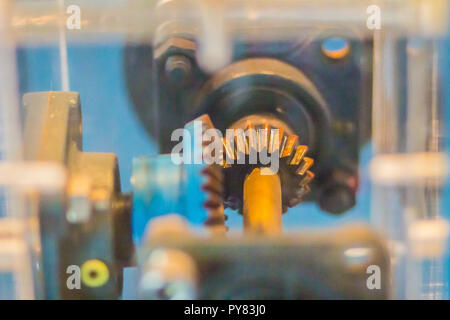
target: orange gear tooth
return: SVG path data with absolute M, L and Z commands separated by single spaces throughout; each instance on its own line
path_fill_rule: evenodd
M 267 123 L 265 123 L 262 127 L 262 128 L 257 131 L 258 142 L 257 140 L 258 146 L 257 151 L 260 152 L 262 152 L 265 148 L 267 151 L 268 145 L 269 127 Z
M 271 131 L 274 129 L 269 129 L 270 131 L 269 130 L 268 150 L 267 148 L 268 153 L 273 153 L 273 151 L 276 146 L 275 142 L 274 141 L 274 136 L 276 135 L 275 131 Z
M 280 144 L 280 158 L 283 157 L 283 153 L 286 145 L 287 143 L 288 138 L 289 137 L 285 136 L 281 138 L 283 139 L 282 140 Z
M 291 199 L 290 199 L 288 203 L 288 207 L 291 208 L 297 205 L 301 202 L 302 202 L 302 199 L 300 197 L 296 198 L 298 197 Z
M 246 129 L 248 133 L 247 143 L 249 152 L 249 153 L 253 152 L 251 150 L 257 151 L 257 144 L 258 144 L 257 140 L 257 136 L 256 131 L 254 128 L 252 124 L 249 124 Z
M 308 170 L 299 184 L 299 187 L 305 187 L 314 177 L 315 176 L 314 173 Z
M 309 185 L 308 184 L 301 188 L 301 189 L 298 193 L 299 196 L 303 198 L 303 197 L 309 193 L 310 193 L 311 189 Z
M 253 124 L 249 121 L 247 121 L 247 123 L 246 130 L 251 129 L 253 129 Z
M 222 138 L 223 145 L 225 153 L 228 158 L 233 160 L 234 161 L 236 159 L 235 154 L 234 148 L 230 145 L 226 138 Z
M 283 153 L 281 157 L 286 157 L 290 156 L 298 140 L 298 136 L 296 135 L 290 135 L 288 139 L 284 148 Z
M 313 165 L 314 161 L 314 159 L 307 157 L 305 157 L 304 156 L 302 165 L 298 168 L 297 173 L 299 175 L 304 175 L 307 170 Z
M 305 186 L 301 187 L 302 188 L 298 191 L 297 192 L 296 197 L 290 200 L 288 204 L 289 207 L 293 207 L 297 205 L 303 201 L 303 197 L 311 191 L 310 187 L 306 184 Z
M 240 158 L 248 154 L 248 147 L 247 142 L 244 131 L 242 130 L 238 130 L 240 131 L 235 132 L 235 140 L 236 152 L 237 158 Z
M 302 160 L 308 149 L 308 147 L 304 145 L 302 145 L 296 147 L 296 151 L 291 161 L 290 160 L 290 165 L 299 165 Z
M 279 136 L 279 144 L 281 145 L 282 140 L 284 135 L 284 129 L 282 128 L 278 128 Z
M 232 166 L 229 164 L 227 164 L 225 160 L 223 160 L 221 166 L 224 168 L 229 168 Z
M 278 150 L 281 155 L 280 149 L 284 131 L 283 129 L 271 128 L 270 131 L 270 137 L 269 148 L 269 152 L 272 153 L 276 152 Z

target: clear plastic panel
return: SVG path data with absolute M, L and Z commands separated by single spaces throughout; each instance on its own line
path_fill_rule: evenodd
M 326 50 L 315 52 L 313 42 L 321 44 L 334 35 L 345 38 L 359 57 L 355 62 L 356 74 L 349 72 L 347 79 L 359 79 L 354 92 L 343 100 L 371 104 L 367 136 L 362 127 L 357 150 L 359 181 L 356 206 L 344 216 L 336 218 L 325 214 L 316 203 L 305 203 L 291 210 L 282 220 L 293 232 L 302 228 L 325 227 L 361 222 L 370 223 L 382 236 L 391 256 L 393 284 L 392 298 L 411 299 L 449 299 L 449 251 L 450 187 L 448 183 L 450 107 L 450 43 L 448 28 L 449 0 L 400 1 L 264 0 L 231 1 L 181 0 L 153 1 L 123 0 L 77 1 L 75 6 L 64 0 L 19 0 L 1 2 L 0 11 L 0 169 L 0 206 L 0 298 L 42 298 L 42 275 L 39 269 L 41 258 L 36 203 L 38 197 L 52 197 L 65 192 L 66 172 L 62 166 L 24 162 L 23 143 L 22 94 L 36 91 L 77 91 L 81 97 L 83 149 L 89 152 L 111 152 L 118 156 L 122 191 L 131 192 L 132 158 L 144 155 L 156 155 L 161 148 L 158 133 L 150 137 L 149 120 L 141 121 L 128 86 L 132 83 L 145 83 L 150 78 L 128 79 L 143 73 L 130 74 L 126 67 L 126 48 L 135 45 L 161 47 L 172 37 L 186 36 L 199 46 L 195 56 L 202 72 L 210 74 L 227 67 L 240 52 L 238 43 L 249 42 L 251 55 L 276 55 L 286 46 L 287 55 L 304 57 L 299 63 L 328 102 L 339 97 L 339 85 L 325 69 L 316 74 L 312 72 Z M 242 218 L 230 209 L 228 222 L 232 229 L 242 224 Z M 368 18 L 380 9 L 382 25 L 378 29 Z M 151 119 L 155 128 L 175 114 L 165 117 L 159 114 Z M 349 115 L 363 126 L 368 114 Z M 341 131 L 353 129 L 344 121 L 338 124 Z M 268 54 L 264 44 L 278 42 Z

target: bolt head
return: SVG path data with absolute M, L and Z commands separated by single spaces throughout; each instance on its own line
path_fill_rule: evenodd
M 192 64 L 188 58 L 181 55 L 174 56 L 170 56 L 166 61 L 165 66 L 165 73 L 168 80 L 173 84 L 181 86 L 186 85 L 190 81 L 192 73 Z

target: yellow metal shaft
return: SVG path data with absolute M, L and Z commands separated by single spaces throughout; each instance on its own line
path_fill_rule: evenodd
M 261 174 L 264 173 L 271 173 L 266 171 L 271 169 L 267 168 L 260 169 L 258 168 L 253 170 L 251 174 L 244 180 L 244 192 L 243 196 L 244 202 L 243 208 L 244 230 L 246 233 L 270 235 L 277 235 L 281 233 L 282 225 L 282 200 L 280 179 L 278 174 Z

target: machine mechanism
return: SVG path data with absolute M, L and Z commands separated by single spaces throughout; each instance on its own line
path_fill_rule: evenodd
M 324 34 L 306 34 L 294 41 L 255 42 L 237 41 L 233 45 L 233 62 L 212 75 L 204 72 L 196 61 L 196 42 L 187 36 L 174 35 L 153 47 L 131 45 L 125 50 L 124 61 L 128 86 L 137 112 L 144 125 L 153 136 L 159 137 L 162 152 L 170 152 L 174 144 L 170 139 L 170 132 L 206 112 L 219 130 L 224 132 L 227 128 L 242 129 L 265 126 L 281 129 L 294 142 L 295 150 L 286 149 L 286 154 L 281 153 L 282 157 L 293 156 L 297 151 L 296 146 L 304 146 L 308 148 L 309 159 L 315 159 L 314 172 L 316 176 L 313 190 L 306 200 L 317 201 L 323 210 L 338 214 L 353 207 L 358 181 L 358 150 L 369 138 L 370 132 L 371 68 L 371 42 L 366 40 L 346 40 L 349 31 L 336 29 Z M 234 169 L 225 170 L 226 189 L 225 205 L 235 209 L 242 207 L 242 174 L 235 173 Z M 289 181 L 290 174 L 283 173 L 283 210 L 298 202 L 294 182 Z M 135 82 L 147 76 L 149 86 L 143 88 Z M 326 46 L 331 52 L 344 51 L 340 56 L 330 56 Z M 156 113 L 161 117 L 157 125 L 153 118 Z M 155 78 L 148 78 L 150 74 L 156 74 Z
M 442 155 L 438 140 L 439 134 L 438 64 L 432 41 L 423 41 L 415 48 L 412 39 L 427 37 L 409 25 L 413 9 L 397 20 L 386 14 L 386 33 L 377 33 L 366 25 L 366 5 L 305 6 L 302 0 L 288 1 L 276 9 L 269 1 L 254 2 L 198 1 L 160 1 L 151 8 L 155 19 L 144 19 L 152 34 L 130 27 L 124 31 L 120 62 L 132 113 L 147 136 L 158 144 L 159 154 L 134 157 L 130 176 L 131 192 L 122 192 L 118 161 L 114 153 L 83 152 L 82 117 L 87 116 L 78 93 L 66 90 L 57 91 L 27 92 L 23 97 L 23 146 L 25 163 L 46 162 L 62 167 L 66 175 L 63 186 L 56 192 L 26 194 L 27 203 L 37 214 L 40 246 L 34 257 L 40 267 L 33 269 L 34 297 L 45 299 L 383 299 L 399 296 L 393 278 L 408 261 L 406 240 L 418 235 L 426 238 L 430 230 L 413 223 L 420 214 L 413 208 L 422 208 L 426 218 L 437 219 L 437 194 L 445 174 L 439 161 L 405 161 L 416 174 L 404 174 L 398 162 L 376 156 L 403 153 Z M 353 210 L 385 210 L 377 227 L 356 224 L 312 230 L 292 227 L 282 222 L 298 207 L 306 204 L 312 213 L 340 219 Z M 373 188 L 372 207 L 358 207 L 364 199 L 360 196 L 361 181 Z M 75 290 L 69 284 L 69 266 L 80 266 L 81 287 Z M 370 174 L 375 184 L 371 185 L 361 158 L 364 148 L 372 150 L 368 158 L 375 158 Z M 416 95 L 421 103 L 433 102 L 429 113 L 419 108 L 413 95 L 414 88 L 427 88 L 431 83 L 434 89 Z M 131 0 L 126 8 L 137 18 L 149 7 Z M 361 15 L 347 20 L 327 11 L 329 7 L 341 12 L 362 10 Z M 89 33 L 98 21 L 109 22 L 107 14 L 102 20 L 86 8 Z M 375 266 L 382 275 L 374 287 L 368 284 L 369 270 Z M 230 215 L 242 215 L 242 231 L 228 226 Z M 398 230 L 393 230 L 391 210 L 401 207 L 409 209 L 395 219 Z M 135 283 L 124 275 L 124 267 L 135 271 Z M 414 129 L 425 128 L 420 139 L 414 139 Z M 397 8 L 388 3 L 386 7 L 398 16 Z M 426 206 L 410 205 L 424 199 Z M 426 71 L 428 81 L 417 76 Z M 440 25 L 430 31 L 434 37 Z M 405 122 L 406 130 L 397 130 Z M 390 235 L 379 236 L 389 229 Z M 125 293 L 124 284 L 132 291 Z
M 360 227 L 348 228 L 329 235 L 311 234 L 282 236 L 281 213 L 300 202 L 310 189 L 309 184 L 315 175 L 311 172 L 313 160 L 305 156 L 308 147 L 299 144 L 297 135 L 278 134 L 271 128 L 263 117 L 243 118 L 247 126 L 261 127 L 256 136 L 242 137 L 243 144 L 236 143 L 232 150 L 226 139 L 221 140 L 222 164 L 188 163 L 174 164 L 171 155 L 135 158 L 132 180 L 134 187 L 133 196 L 121 193 L 116 159 L 113 154 L 87 153 L 81 151 L 80 101 L 77 92 L 42 92 L 27 94 L 24 98 L 26 114 L 25 140 L 28 160 L 37 159 L 61 163 L 69 170 L 66 193 L 39 200 L 39 217 L 41 224 L 43 276 L 45 288 L 43 297 L 52 299 L 107 298 L 111 299 L 120 297 L 123 268 L 137 263 L 141 267 L 142 277 L 137 289 L 139 298 L 164 299 L 202 298 L 213 299 L 244 298 L 308 299 L 315 298 L 387 298 L 387 291 L 367 291 L 365 264 L 378 264 L 387 272 L 389 263 L 383 246 L 370 229 Z M 226 204 L 243 215 L 245 236 L 227 234 L 225 210 Z M 201 136 L 214 125 L 206 115 L 185 125 L 185 135 Z M 81 265 L 82 290 L 72 291 L 66 287 L 67 265 Z M 278 153 L 280 167 L 278 173 L 263 174 L 270 168 L 260 163 L 264 149 Z M 362 263 L 345 260 L 343 253 L 354 246 L 362 246 L 370 252 Z M 249 158 L 254 153 L 258 157 L 256 164 L 238 164 L 238 156 Z M 227 152 L 237 161 L 232 166 L 226 163 Z M 336 273 L 337 267 L 349 276 L 347 280 Z M 184 150 L 188 149 L 191 139 L 183 139 Z M 194 123 L 201 122 L 201 131 L 195 132 Z M 132 233 L 138 255 L 133 256 Z M 50 277 L 49 272 L 57 272 L 59 277 Z M 275 275 L 276 270 L 283 270 L 283 276 Z M 267 272 L 266 267 L 269 263 L 272 272 Z M 204 228 L 208 234 L 197 233 Z M 233 203 L 233 194 L 238 200 Z

